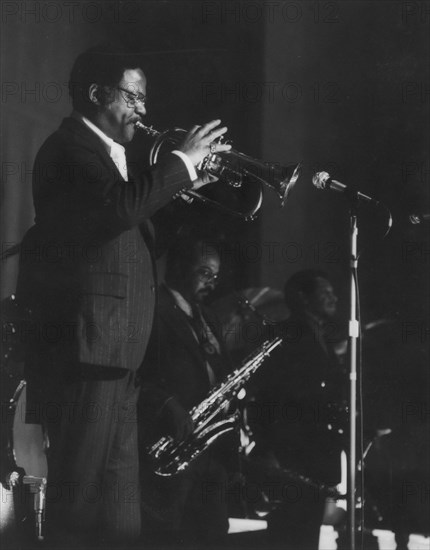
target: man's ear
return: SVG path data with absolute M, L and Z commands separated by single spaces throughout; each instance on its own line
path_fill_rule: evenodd
M 101 105 L 102 93 L 101 87 L 98 84 L 94 83 L 89 86 L 88 93 L 89 98 L 91 102 L 97 105 Z

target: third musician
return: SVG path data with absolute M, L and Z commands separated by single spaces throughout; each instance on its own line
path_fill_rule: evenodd
M 334 487 L 340 480 L 340 457 L 343 441 L 340 406 L 343 401 L 344 375 L 334 351 L 334 339 L 330 338 L 327 328 L 333 333 L 333 319 L 336 312 L 337 298 L 326 273 L 315 270 L 303 270 L 293 275 L 285 284 L 285 300 L 292 314 L 280 328 L 284 343 L 267 368 L 261 370 L 254 381 L 258 388 L 258 398 L 249 416 L 256 434 L 257 447 L 254 453 L 254 460 L 263 466 L 263 474 L 260 478 L 261 483 L 272 481 L 274 493 L 271 497 L 281 503 L 268 515 L 268 526 L 271 537 L 288 544 L 287 548 L 298 550 L 318 549 L 320 526 L 322 522 L 326 495 L 318 489 L 318 483 Z M 316 481 L 317 485 L 304 483 L 300 476 Z M 286 470 L 297 473 L 297 477 L 282 475 Z

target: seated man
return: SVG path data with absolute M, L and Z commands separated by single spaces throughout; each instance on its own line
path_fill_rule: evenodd
M 166 283 L 160 287 L 158 309 L 150 344 L 142 368 L 143 385 L 140 408 L 141 434 L 146 446 L 150 442 L 156 441 L 161 435 L 172 435 L 177 442 L 183 440 L 191 434 L 194 427 L 188 411 L 205 399 L 213 386 L 219 383 L 228 374 L 230 362 L 218 330 L 219 325 L 213 313 L 204 303 L 215 287 L 220 267 L 220 258 L 214 247 L 204 242 L 184 239 L 168 251 L 165 279 Z M 203 541 L 221 537 L 227 533 L 228 527 L 227 505 L 223 493 L 227 482 L 225 465 L 221 463 L 222 452 L 217 442 L 216 449 L 211 447 L 191 464 L 185 472 L 166 478 L 154 475 L 142 449 L 143 476 L 142 487 L 147 529 L 153 531 L 170 531 L 178 539 L 191 537 Z
M 345 413 L 342 407 L 345 378 L 334 350 L 334 328 L 333 317 L 336 311 L 337 298 L 326 274 L 316 270 L 303 270 L 293 275 L 285 284 L 285 298 L 291 314 L 287 322 L 279 327 L 285 343 L 273 357 L 270 364 L 259 372 L 253 382 L 258 397 L 248 415 L 258 442 L 250 468 L 269 497 L 280 504 L 268 515 L 268 527 L 271 535 L 287 544 L 286 548 L 310 550 L 318 548 L 320 526 L 322 522 L 327 488 L 336 486 L 340 480 L 340 455 L 345 427 Z

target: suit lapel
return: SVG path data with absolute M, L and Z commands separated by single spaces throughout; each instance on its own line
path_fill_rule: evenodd
M 199 347 L 190 325 L 187 320 L 186 314 L 181 310 L 166 287 L 162 286 L 160 289 L 160 311 L 162 312 L 163 320 L 173 333 L 176 334 L 183 344 L 196 359 L 200 364 L 202 361 L 202 356 L 199 350 Z M 168 302 L 170 307 L 163 307 L 163 303 Z M 206 369 L 204 369 L 206 374 L 207 375 Z
M 116 181 L 125 181 L 122 177 L 106 149 L 106 147 L 100 138 L 89 128 L 84 124 L 74 118 L 70 117 L 65 119 L 64 119 L 60 127 L 62 129 L 72 133 L 75 139 L 82 145 L 88 145 L 89 148 L 98 155 L 108 169 L 114 173 Z

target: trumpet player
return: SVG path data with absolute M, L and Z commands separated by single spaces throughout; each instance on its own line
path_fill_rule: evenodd
M 34 166 L 33 193 L 36 217 L 22 244 L 18 297 L 37 314 L 42 335 L 55 328 L 55 337 L 34 339 L 27 358 L 28 402 L 37 403 L 49 435 L 47 510 L 47 535 L 54 547 L 118 541 L 123 544 L 139 537 L 141 521 L 135 412 L 139 391 L 136 372 L 142 362 L 152 326 L 156 285 L 151 257 L 152 237 L 151 215 L 185 190 L 196 189 L 206 182 L 197 177 L 196 168 L 209 152 L 226 151 L 231 147 L 213 141 L 227 132 L 218 119 L 192 128 L 177 147 L 148 171 L 133 170 L 128 164 L 123 145 L 133 139 L 137 124 L 147 113 L 147 81 L 139 60 L 123 52 L 101 47 L 84 52 L 76 59 L 68 84 L 74 110 L 47 139 L 38 152 Z M 53 402 L 60 413 L 54 416 L 42 413 Z
M 220 258 L 215 248 L 207 242 L 184 238 L 168 251 L 165 280 L 159 291 L 158 313 L 142 371 L 141 430 L 147 434 L 156 423 L 158 430 L 172 436 L 179 442 L 187 438 L 194 429 L 188 410 L 203 401 L 213 386 L 222 381 L 229 371 L 230 362 L 220 334 L 220 325 L 211 309 L 205 305 L 218 280 L 220 267 Z M 151 474 L 150 464 L 142 468 L 143 480 L 142 484 L 144 508 L 148 529 L 169 532 L 175 542 L 183 541 L 203 543 L 220 539 L 227 534 L 228 528 L 227 504 L 222 492 L 227 482 L 227 470 L 235 466 L 233 457 L 231 466 L 223 460 L 223 454 L 219 448 L 214 450 L 208 449 L 185 470 L 168 479 Z M 146 458 L 143 451 L 142 462 Z

